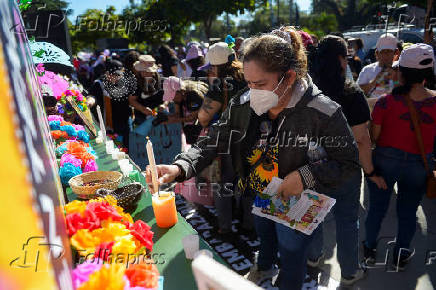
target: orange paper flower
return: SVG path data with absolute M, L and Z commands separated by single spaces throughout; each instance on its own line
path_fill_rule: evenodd
M 156 267 L 153 263 L 149 263 L 145 264 L 135 264 L 130 266 L 125 272 L 125 273 L 128 278 L 130 282 L 130 286 L 132 287 L 157 288 L 158 284 L 159 273 Z
M 77 289 L 82 290 L 94 290 L 98 289 L 113 290 L 124 290 L 125 285 L 126 283 L 123 278 L 124 276 L 125 268 L 124 264 L 105 264 L 100 270 L 93 273 L 89 276 L 89 280 L 83 284 Z
M 53 130 L 55 131 L 51 131 L 52 138 L 56 140 L 60 138 L 67 138 L 68 136 L 68 134 L 66 132 L 58 130 Z

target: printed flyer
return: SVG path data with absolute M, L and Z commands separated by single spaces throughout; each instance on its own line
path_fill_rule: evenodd
M 291 228 L 302 232 L 308 235 L 311 235 L 318 225 L 323 222 L 325 217 L 334 205 L 337 200 L 311 190 L 307 190 L 303 191 L 300 197 L 292 197 L 287 201 L 283 200 L 277 193 L 279 187 L 283 181 L 283 179 L 274 177 L 261 196 L 256 197 L 252 211 L 253 214 L 268 218 Z

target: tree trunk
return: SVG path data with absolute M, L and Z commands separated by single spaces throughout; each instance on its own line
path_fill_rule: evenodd
M 430 44 L 432 41 L 431 36 L 432 34 L 430 28 L 430 16 L 434 0 L 427 0 L 427 8 L 425 22 L 424 42 L 428 44 Z
M 211 29 L 213 20 L 213 17 L 211 16 L 207 16 L 209 17 L 205 18 L 204 22 L 203 22 L 205 30 L 205 34 L 208 42 L 210 41 L 211 33 Z

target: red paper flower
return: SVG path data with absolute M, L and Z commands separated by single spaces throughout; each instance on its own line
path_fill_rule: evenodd
M 80 213 L 75 213 L 67 215 L 66 218 L 67 229 L 69 236 L 71 236 L 75 234 L 79 229 L 87 229 L 92 230 L 96 229 L 100 227 L 100 221 L 95 213 L 91 211 L 87 210 L 85 210 L 82 216 Z
M 88 203 L 87 208 L 87 210 L 91 211 L 101 220 L 99 221 L 107 220 L 110 218 L 114 221 L 120 221 L 122 220 L 122 216 L 117 212 L 115 208 L 111 206 L 108 202 L 104 201 L 102 202 L 94 202 Z
M 109 261 L 110 255 L 112 252 L 112 247 L 115 243 L 115 241 L 111 241 L 113 242 L 105 242 L 96 247 L 95 252 L 95 258 L 98 258 L 102 260 L 103 261 Z
M 139 242 L 149 250 L 152 251 L 153 246 L 153 242 L 152 239 L 154 234 L 151 230 L 150 232 L 151 227 L 144 222 L 140 220 L 138 220 L 130 227 L 131 233 Z

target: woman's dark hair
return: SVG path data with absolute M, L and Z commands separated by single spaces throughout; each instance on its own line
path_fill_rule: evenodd
M 237 81 L 244 82 L 243 68 L 242 63 L 236 60 L 232 60 L 234 61 L 230 61 L 225 64 L 219 65 L 217 66 L 218 70 L 218 78 L 223 79 L 229 77 Z
M 401 81 L 402 85 L 395 88 L 392 93 L 394 95 L 405 95 L 409 93 L 412 88 L 413 84 L 422 83 L 425 79 L 426 83 L 426 87 L 430 89 L 435 89 L 435 78 L 434 73 L 432 67 L 423 69 L 417 69 L 404 67 L 400 66 L 399 69 L 401 73 Z
M 205 64 L 205 61 L 203 56 L 199 56 L 199 57 L 189 60 L 187 62 L 192 69 L 194 71 L 198 70 L 197 69 Z
M 288 26 L 289 27 L 281 27 L 280 31 L 289 35 L 286 39 L 273 34 L 266 34 L 250 39 L 248 43 L 244 46 L 243 57 L 243 61 L 245 62 L 253 60 L 257 61 L 262 65 L 264 70 L 268 72 L 276 72 L 283 73 L 291 69 L 296 72 L 297 79 L 300 79 L 306 76 L 307 72 L 307 58 L 300 34 L 292 27 Z
M 134 71 L 133 66 L 134 63 L 139 60 L 140 53 L 136 51 L 130 51 L 126 56 L 124 60 L 124 64 L 125 68 L 133 72 Z
M 356 45 L 358 50 L 363 49 L 364 45 L 362 40 L 361 38 L 357 38 L 355 41 Z
M 158 50 L 160 57 L 160 61 L 162 62 L 175 56 L 175 55 L 172 50 L 168 45 L 164 44 L 160 46 Z
M 328 96 L 332 97 L 341 95 L 345 86 L 345 73 L 341 65 L 339 58 L 341 56 L 347 59 L 347 45 L 344 39 L 340 37 L 332 35 L 328 35 L 322 38 L 317 48 L 311 67 L 311 75 L 315 84 Z

